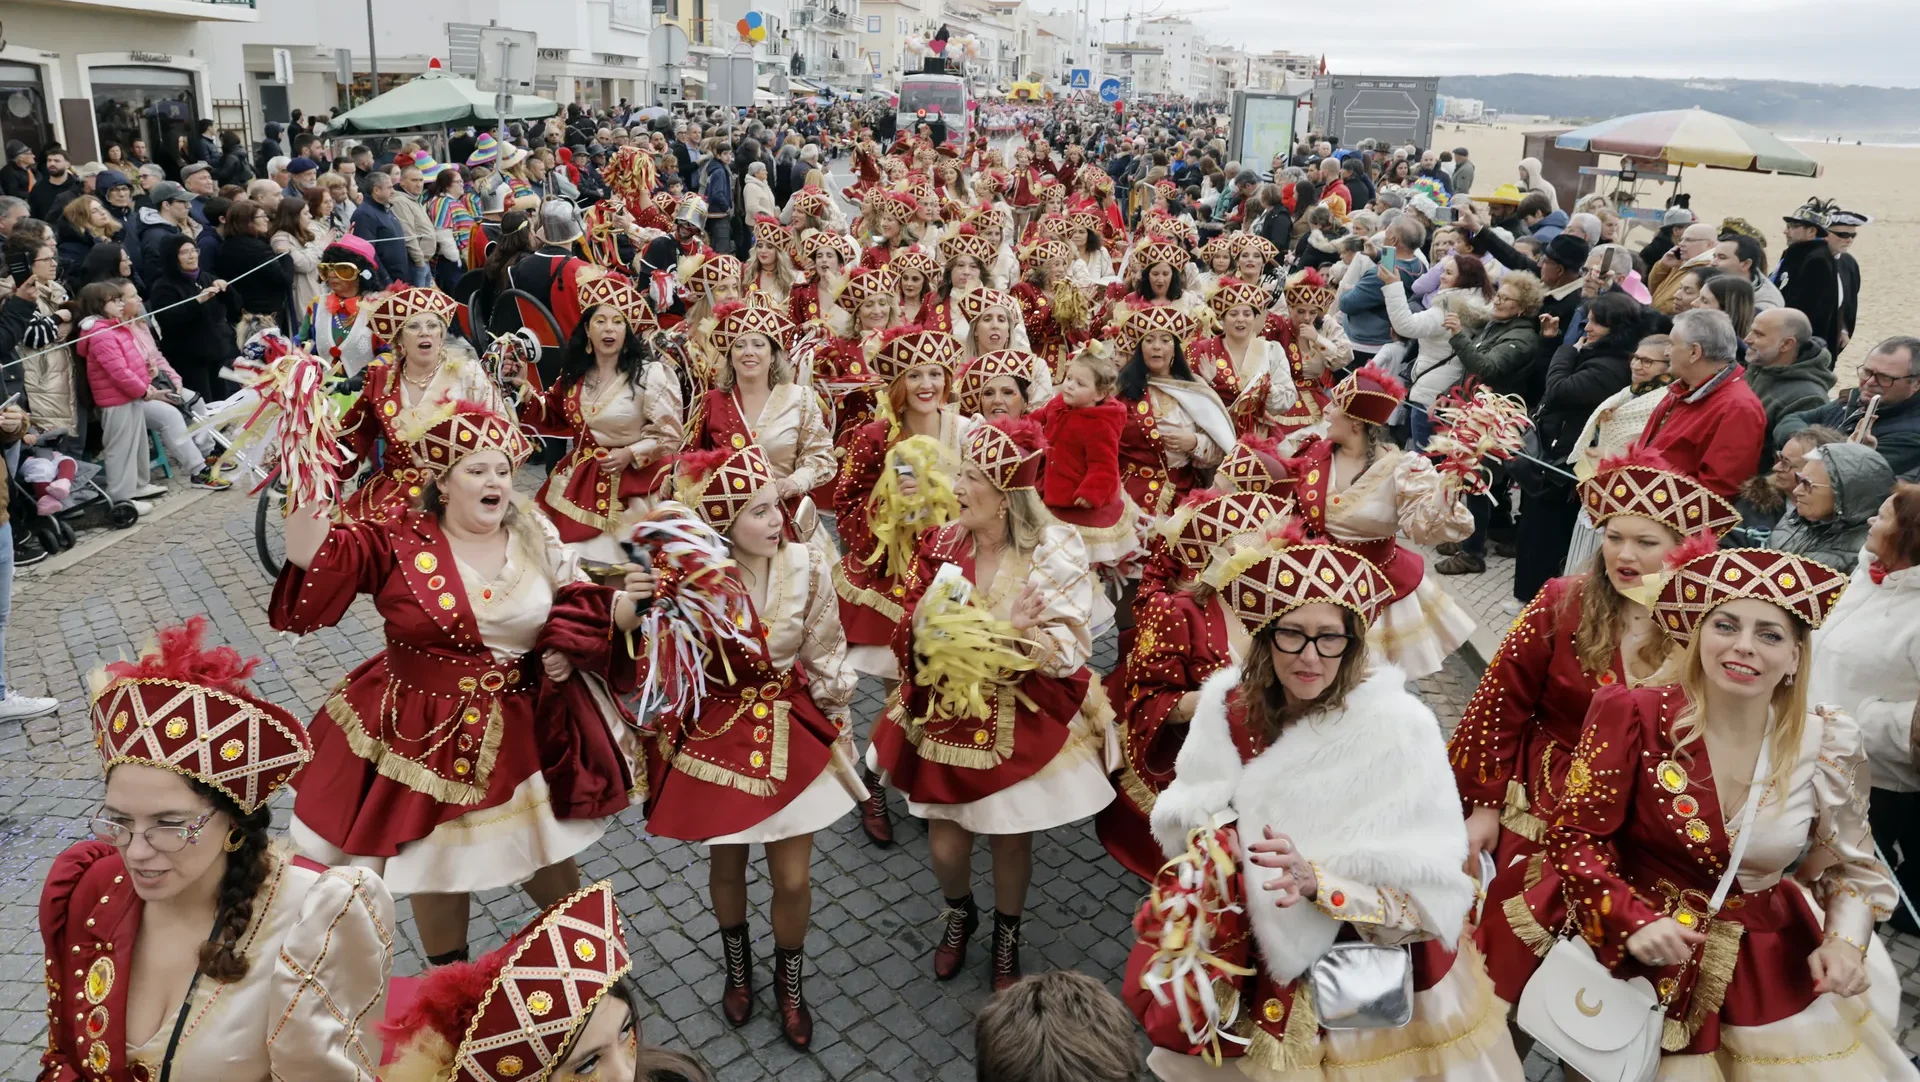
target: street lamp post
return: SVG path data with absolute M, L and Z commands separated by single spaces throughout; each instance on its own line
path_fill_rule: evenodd
M 366 0 L 366 9 L 368 33 L 371 88 L 369 99 L 379 96 L 380 92 L 378 83 L 379 73 L 375 38 L 373 0 Z

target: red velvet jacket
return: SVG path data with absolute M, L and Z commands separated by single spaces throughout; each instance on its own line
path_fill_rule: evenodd
M 1120 498 L 1119 451 L 1120 439 L 1127 422 L 1127 408 L 1117 397 L 1111 397 L 1090 407 L 1070 408 L 1057 394 L 1032 416 L 1043 427 L 1047 442 L 1046 468 L 1041 477 L 1042 502 L 1051 507 L 1074 507 L 1077 500 L 1085 500 L 1088 508 L 1100 508 Z

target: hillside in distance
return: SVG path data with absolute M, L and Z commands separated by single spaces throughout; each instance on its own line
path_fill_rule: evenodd
M 1771 129 L 1799 132 L 1912 132 L 1920 129 L 1920 89 L 1830 85 L 1770 80 L 1674 79 L 1590 76 L 1561 76 L 1517 73 L 1487 76 L 1450 76 L 1440 79 L 1440 95 L 1481 99 L 1488 108 L 1507 113 L 1547 115 L 1568 120 L 1593 119 L 1649 111 L 1699 107 Z

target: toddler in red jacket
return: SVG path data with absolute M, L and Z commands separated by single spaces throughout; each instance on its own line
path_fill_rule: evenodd
M 1115 397 L 1119 378 L 1111 359 L 1098 344 L 1082 351 L 1067 364 L 1057 395 L 1033 415 L 1046 434 L 1048 445 L 1046 468 L 1041 475 L 1041 499 L 1056 518 L 1077 528 L 1087 546 L 1092 566 L 1116 566 L 1138 550 L 1136 519 L 1140 516 L 1120 485 L 1118 444 L 1127 419 L 1126 406 Z

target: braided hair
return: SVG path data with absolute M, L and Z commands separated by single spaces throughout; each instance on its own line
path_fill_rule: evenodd
M 240 980 L 248 973 L 249 963 L 239 946 L 254 916 L 254 898 L 273 868 L 269 850 L 270 808 L 263 803 L 251 815 L 243 814 L 235 803 L 224 794 L 200 782 L 190 780 L 189 785 L 232 821 L 240 843 L 238 849 L 227 853 L 227 863 L 219 888 L 215 933 L 200 949 L 199 971 L 221 983 L 230 984 Z M 216 843 L 223 843 L 235 835 L 231 834 Z

